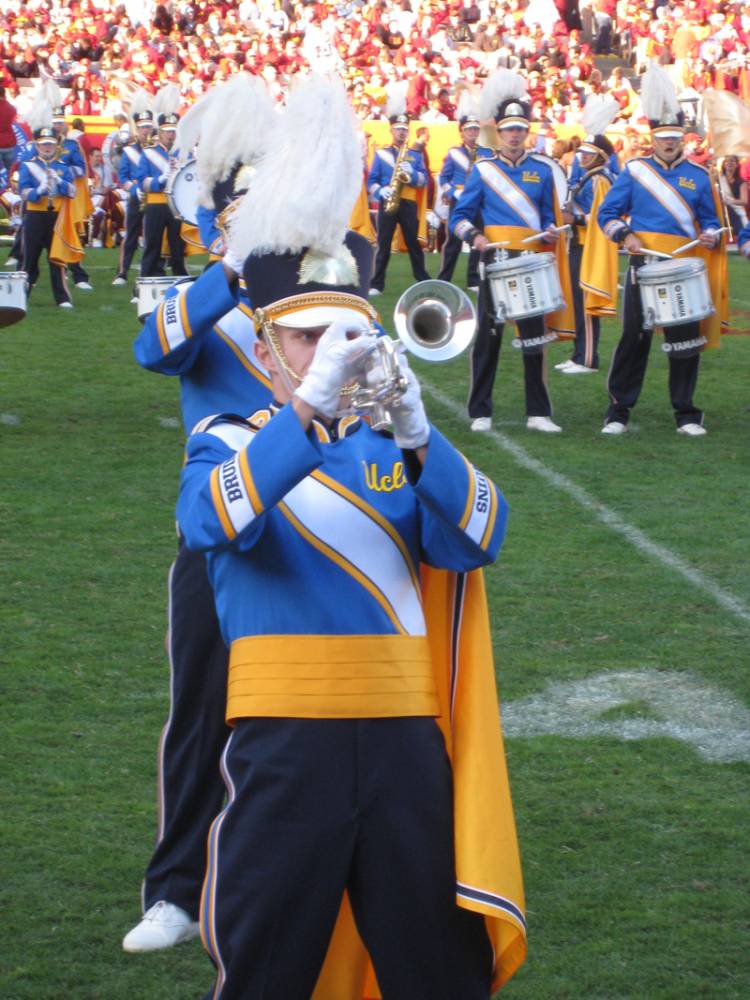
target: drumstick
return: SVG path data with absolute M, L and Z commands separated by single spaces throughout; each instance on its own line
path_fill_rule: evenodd
M 643 255 L 648 256 L 654 256 L 659 257 L 665 259 L 672 259 L 672 254 L 646 248 L 642 247 L 640 250 L 636 251 L 634 255 L 641 256 Z
M 680 246 L 673 252 L 672 256 L 675 256 L 696 246 L 700 243 L 700 239 L 695 239 Z M 728 231 L 728 227 L 724 227 L 713 231 L 713 234 L 717 235 Z
M 537 241 L 544 237 L 546 230 L 523 239 L 520 243 L 525 244 Z M 567 231 L 571 229 L 571 224 L 566 224 L 559 227 L 555 226 L 550 227 L 550 230 L 559 233 Z

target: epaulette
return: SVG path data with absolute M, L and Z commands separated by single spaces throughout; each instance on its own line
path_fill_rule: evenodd
M 253 425 L 250 419 L 241 416 L 237 414 L 227 413 L 208 415 L 196 423 L 191 432 L 191 436 L 195 434 L 208 432 L 212 427 L 222 424 L 230 423 L 236 426 L 257 430 L 260 428 Z

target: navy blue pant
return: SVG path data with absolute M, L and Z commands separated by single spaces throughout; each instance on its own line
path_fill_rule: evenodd
M 187 275 L 184 259 L 184 245 L 180 236 L 181 224 L 173 215 L 168 205 L 163 203 L 151 203 L 144 207 L 144 249 L 141 261 L 140 277 L 160 276 L 164 274 L 162 262 L 162 242 L 164 233 L 166 230 L 169 247 L 170 267 L 174 276 L 183 276 Z
M 452 281 L 454 269 L 462 250 L 463 241 L 448 228 L 448 236 L 442 250 L 441 267 L 438 277 L 439 280 Z M 466 281 L 467 287 L 479 287 L 479 281 L 478 265 L 480 258 L 479 252 L 472 249 L 469 254 L 467 266 L 467 277 Z M 481 215 L 477 215 L 472 221 L 474 228 L 481 229 L 483 225 Z M 457 202 L 452 199 L 450 205 L 451 214 Z
M 160 820 L 157 844 L 146 872 L 143 890 L 144 909 L 163 899 L 180 906 L 197 921 L 206 860 L 206 842 L 210 824 L 224 804 L 224 786 L 220 771 L 221 754 L 230 731 L 225 723 L 226 689 L 228 653 L 221 637 L 203 553 L 191 553 L 182 543 L 169 578 L 171 697 L 170 714 L 161 737 L 159 768 Z
M 492 396 L 498 365 L 504 324 L 497 324 L 487 281 L 483 280 L 480 286 L 478 301 L 478 328 L 471 352 L 471 383 L 468 404 L 469 417 L 492 417 Z M 552 416 L 552 406 L 546 383 L 546 358 L 544 353 L 534 354 L 522 352 L 523 358 L 526 416 Z M 543 316 L 518 321 L 519 336 L 531 338 L 542 337 L 545 332 Z
M 482 917 L 456 907 L 451 768 L 439 729 L 434 719 L 421 717 L 362 720 L 241 719 L 225 750 L 224 767 L 231 800 L 212 828 L 209 873 L 204 901 L 203 932 L 218 971 L 219 1000 L 309 1000 L 316 984 L 344 892 L 348 889 L 357 927 L 373 961 L 384 1000 L 490 1000 L 493 955 Z
M 416 202 L 402 198 L 396 213 L 389 215 L 383 210 L 382 201 L 379 207 L 377 221 L 377 250 L 374 273 L 369 286 L 382 292 L 385 286 L 386 271 L 390 259 L 392 242 L 396 227 L 400 226 L 408 252 L 415 281 L 428 280 L 430 276 L 425 267 L 423 250 L 418 241 L 418 218 Z
M 575 346 L 571 361 L 590 368 L 599 369 L 599 360 L 600 318 L 596 316 L 586 315 L 584 308 L 584 295 L 580 283 L 580 273 L 583 247 L 577 243 L 569 248 L 569 262 L 575 320 Z
M 643 312 L 637 283 L 633 281 L 633 269 L 642 262 L 643 257 L 635 257 L 638 263 L 628 268 L 624 293 L 623 331 L 612 358 L 607 387 L 611 401 L 605 419 L 606 423 L 615 421 L 627 424 L 631 410 L 638 400 L 645 376 L 653 333 L 643 327 Z M 687 358 L 669 354 L 669 395 L 678 427 L 691 423 L 702 423 L 703 413 L 693 405 L 693 397 L 697 381 L 700 359 L 700 354 Z M 671 335 L 679 340 L 692 340 L 701 336 L 698 322 L 671 327 Z

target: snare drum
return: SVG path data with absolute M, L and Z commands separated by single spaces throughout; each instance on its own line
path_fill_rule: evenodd
M 654 326 L 669 327 L 699 321 L 714 313 L 715 309 L 712 300 L 704 261 L 699 258 L 673 259 L 646 264 L 637 270 L 636 279 L 639 287 L 644 319 L 644 327 L 649 329 Z
M 27 290 L 28 274 L 22 270 L 13 272 L 0 272 L 0 327 L 10 326 L 24 318 L 27 310 Z
M 137 306 L 137 313 L 139 321 L 143 322 L 160 303 L 169 288 L 180 282 L 187 280 L 183 277 L 165 276 L 141 278 L 136 282 Z
M 519 256 L 486 265 L 485 272 L 488 281 L 497 321 L 521 320 L 554 312 L 565 305 L 554 256 L 550 253 L 536 253 L 524 253 Z
M 197 211 L 200 203 L 201 187 L 195 160 L 189 160 L 172 174 L 167 183 L 166 188 L 167 201 L 174 216 L 178 219 L 191 225 L 197 225 Z

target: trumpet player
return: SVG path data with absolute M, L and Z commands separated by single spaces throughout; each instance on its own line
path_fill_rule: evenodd
M 409 119 L 405 112 L 399 111 L 389 115 L 392 144 L 375 152 L 367 182 L 369 198 L 378 201 L 377 230 L 377 249 L 375 268 L 370 287 L 370 295 L 380 295 L 384 290 L 393 237 L 399 225 L 409 254 L 413 276 L 417 282 L 429 279 L 424 260 L 424 254 L 418 238 L 419 221 L 416 194 L 427 185 L 427 174 L 423 158 L 419 150 L 408 149 Z
M 75 195 L 75 188 L 70 170 L 58 157 L 58 141 L 51 124 L 42 126 L 34 130 L 34 154 L 26 158 L 21 164 L 19 172 L 19 191 L 25 202 L 23 225 L 23 244 L 24 250 L 23 269 L 28 275 L 29 289 L 33 288 L 39 276 L 39 260 L 42 250 L 47 251 L 52 291 L 57 305 L 62 308 L 73 308 L 65 278 L 65 269 L 62 264 L 53 262 L 50 257 L 58 216 L 64 199 L 72 200 Z
M 126 285 L 129 270 L 133 260 L 143 228 L 143 217 L 142 194 L 138 181 L 138 167 L 144 151 L 149 144 L 154 130 L 153 113 L 137 94 L 130 109 L 135 133 L 134 140 L 123 145 L 118 174 L 120 185 L 127 193 L 126 212 L 126 235 L 121 245 L 118 270 L 112 285 L 121 286 Z M 135 105 L 140 99 L 140 106 Z

